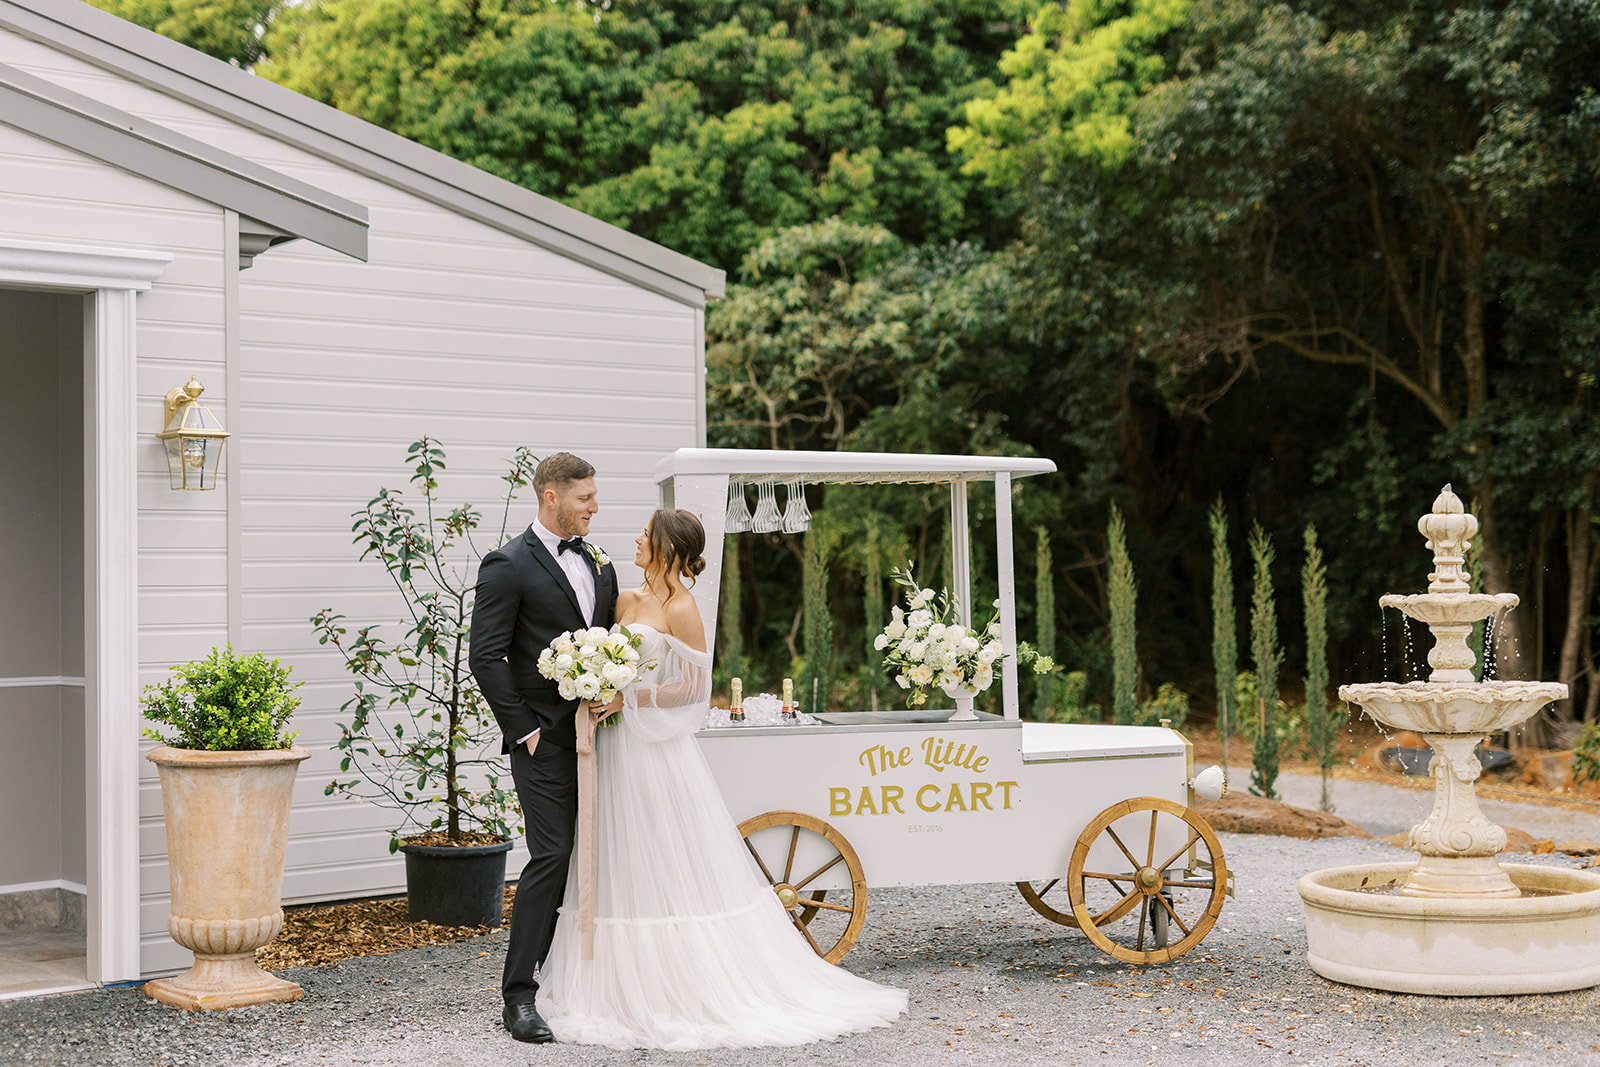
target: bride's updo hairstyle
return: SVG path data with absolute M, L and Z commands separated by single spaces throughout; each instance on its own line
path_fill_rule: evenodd
M 693 513 L 682 509 L 663 508 L 654 512 L 650 519 L 648 539 L 652 564 L 664 560 L 664 568 L 691 582 L 705 570 L 706 562 L 702 554 L 705 546 L 705 534 L 702 524 Z

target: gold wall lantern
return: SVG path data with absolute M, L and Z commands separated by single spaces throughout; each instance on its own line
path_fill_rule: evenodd
M 166 446 L 170 475 L 170 487 L 175 490 L 215 490 L 224 440 L 230 436 L 210 410 L 197 401 L 205 389 L 196 378 L 192 377 L 184 386 L 170 391 L 165 398 L 165 429 L 156 435 Z

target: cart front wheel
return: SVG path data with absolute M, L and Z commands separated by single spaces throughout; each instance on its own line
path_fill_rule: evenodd
M 1158 964 L 1185 954 L 1203 939 L 1215 923 L 1226 897 L 1227 872 L 1219 841 L 1203 817 L 1191 809 L 1170 800 L 1144 796 L 1110 806 L 1086 826 L 1070 859 L 1066 880 L 1073 915 L 1089 939 L 1106 954 L 1132 964 Z
M 775 811 L 756 816 L 741 823 L 738 828 L 749 851 L 800 934 L 823 960 L 837 964 L 854 946 L 864 924 L 867 902 L 867 889 L 860 860 L 846 838 L 826 822 L 801 812 Z M 850 905 L 827 899 L 827 889 L 808 888 L 818 878 L 842 864 L 850 876 Z M 762 831 L 779 827 L 779 833 L 763 835 L 759 844 L 753 839 Z M 796 854 L 803 854 L 803 869 L 797 869 Z

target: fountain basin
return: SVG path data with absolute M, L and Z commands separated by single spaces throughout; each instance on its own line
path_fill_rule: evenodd
M 1430 625 L 1457 625 L 1474 623 L 1518 606 L 1520 600 L 1516 594 L 1434 593 L 1418 594 L 1386 594 L 1379 599 L 1380 606 L 1396 608 L 1409 617 Z
M 1297 885 L 1306 915 L 1309 965 L 1318 974 L 1335 982 L 1399 992 L 1449 996 L 1474 996 L 1556 992 L 1600 985 L 1600 874 L 1531 865 L 1505 865 L 1504 870 L 1524 895 L 1516 898 L 1440 899 L 1361 890 L 1403 881 L 1416 864 L 1403 862 L 1326 869 L 1305 875 Z
M 1359 705 L 1369 715 L 1385 725 L 1422 734 L 1482 734 L 1499 731 L 1526 720 L 1546 704 L 1567 697 L 1567 687 L 1560 683 L 1524 681 L 1494 681 L 1461 684 L 1430 682 L 1350 684 L 1338 688 L 1339 699 Z

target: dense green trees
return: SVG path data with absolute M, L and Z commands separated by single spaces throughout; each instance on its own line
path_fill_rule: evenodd
M 729 270 L 730 294 L 707 314 L 709 433 L 715 445 L 1036 453 L 1054 458 L 1063 473 L 1019 490 L 1017 529 L 1045 524 L 1058 658 L 1087 678 L 1076 699 L 1112 706 L 1107 518 L 1113 498 L 1123 511 L 1128 559 L 1140 575 L 1139 698 L 1174 680 L 1195 696 L 1210 696 L 1213 554 L 1243 551 L 1242 541 L 1206 537 L 1212 501 L 1284 544 L 1314 522 L 1325 559 L 1328 680 L 1382 677 L 1375 597 L 1422 587 L 1427 565 L 1411 521 L 1449 480 L 1484 520 L 1476 560 L 1485 588 L 1522 595 L 1496 653 L 1503 674 L 1557 676 L 1575 687 L 1564 718 L 1600 713 L 1600 649 L 1595 649 L 1600 443 L 1600 6 L 1583 0 L 1117 0 L 1063 4 L 1023 0 L 617 3 L 601 14 L 578 0 L 317 0 L 299 5 L 101 0 L 103 6 L 444 151 Z M 936 584 L 945 561 L 942 499 L 931 490 L 817 494 L 842 531 L 830 579 L 840 686 L 854 686 L 867 642 L 865 531 L 871 526 Z M 752 674 L 779 676 L 801 655 L 798 540 L 775 536 L 746 546 L 741 623 Z M 1281 617 L 1289 688 L 1307 672 L 1300 612 Z M 1299 577 L 1286 557 L 1272 577 L 1284 589 Z M 1041 629 L 1024 602 L 1022 637 Z

